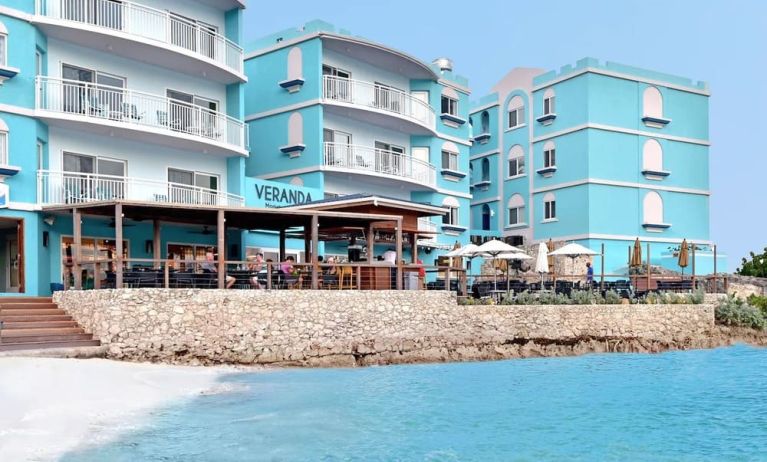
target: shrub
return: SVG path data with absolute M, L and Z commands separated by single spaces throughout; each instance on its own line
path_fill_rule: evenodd
M 535 304 L 537 301 L 537 297 L 532 293 L 528 291 L 524 291 L 516 295 L 516 298 L 509 303 L 520 305 L 526 305 Z
M 747 327 L 755 329 L 763 330 L 767 324 L 765 318 L 760 309 L 750 305 L 744 300 L 733 295 L 729 295 L 725 300 L 724 298 L 716 308 L 715 313 L 716 321 L 721 324 L 732 326 Z
M 619 304 L 623 301 L 621 295 L 617 292 L 613 290 L 610 290 L 605 293 L 605 303 L 610 304 Z
M 704 302 L 705 298 L 705 290 L 702 288 L 697 288 L 693 293 L 689 295 L 689 303 L 692 304 L 701 304 Z
M 761 311 L 763 316 L 767 319 L 767 296 L 750 295 L 747 299 L 748 304 L 757 308 Z
M 594 292 L 583 290 L 576 290 L 571 292 L 570 297 L 572 304 L 581 305 L 589 305 L 596 304 L 597 300 Z

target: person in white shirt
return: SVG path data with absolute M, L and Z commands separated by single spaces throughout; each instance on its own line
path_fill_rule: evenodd
M 397 252 L 392 249 L 388 249 L 385 253 L 384 251 L 383 257 L 384 261 L 392 265 L 396 265 L 397 259 Z

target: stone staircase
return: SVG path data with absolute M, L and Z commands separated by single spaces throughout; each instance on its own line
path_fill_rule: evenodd
M 92 334 L 87 333 L 68 315 L 54 303 L 50 297 L 1 297 L 0 304 L 0 351 L 32 350 L 54 348 L 70 348 L 100 346 L 100 341 L 94 339 Z

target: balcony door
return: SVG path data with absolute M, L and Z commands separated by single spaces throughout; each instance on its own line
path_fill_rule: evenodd
M 412 116 L 419 120 L 419 121 L 428 122 L 429 112 L 430 112 L 429 97 L 429 91 L 412 91 L 411 95 L 413 99 L 424 104 L 420 104 L 415 102 L 412 105 L 411 112 Z
M 217 27 L 212 25 L 183 16 L 169 11 L 170 21 L 170 39 L 172 44 L 201 54 L 210 58 L 216 59 L 216 37 L 218 33 Z
M 326 165 L 332 165 L 350 167 L 359 162 L 354 158 L 354 151 L 352 147 L 352 135 L 349 133 L 327 129 L 323 129 L 323 140 L 325 144 L 325 156 Z M 358 154 L 359 160 L 364 163 L 364 158 Z
M 169 103 L 169 119 L 165 117 L 161 117 L 163 125 L 169 125 L 171 129 L 182 131 L 208 137 L 215 133 L 217 129 L 217 123 L 218 101 L 175 90 L 167 89 L 166 96 L 171 100 Z
M 61 0 L 61 17 L 67 20 L 85 23 L 92 24 L 117 30 L 121 30 L 123 26 L 123 2 L 119 0 Z
M 374 106 L 381 109 L 398 113 L 401 113 L 405 105 L 404 97 L 404 93 L 395 87 L 378 82 L 374 82 Z
M 83 114 L 99 117 L 119 118 L 123 115 L 124 92 L 126 85 L 126 78 L 124 77 L 67 64 L 62 64 L 62 77 L 64 81 L 62 85 L 64 112 Z
M 63 157 L 63 190 L 66 203 L 75 203 L 102 200 L 112 200 L 125 198 L 125 182 L 126 162 L 121 160 L 64 152 Z
M 394 145 L 387 143 L 376 141 L 375 144 L 375 158 L 376 171 L 389 174 L 398 175 L 402 175 L 404 171 L 403 164 L 403 157 L 405 153 L 405 148 L 400 146 Z
M 331 66 L 323 65 L 322 70 L 323 74 L 323 80 L 325 84 L 324 93 L 325 98 L 348 102 L 352 102 L 353 98 L 351 82 L 351 72 Z M 329 76 L 326 79 L 324 76 Z
M 169 193 L 170 201 L 176 203 L 211 205 L 218 205 L 219 176 L 202 172 L 198 172 L 171 168 L 168 171 Z

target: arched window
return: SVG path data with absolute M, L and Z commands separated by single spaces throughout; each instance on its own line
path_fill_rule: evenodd
M 0 165 L 9 165 L 8 152 L 9 154 L 8 131 L 9 133 L 8 127 L 4 121 L 0 118 Z
M 442 207 L 448 209 L 448 211 L 443 217 L 443 224 L 457 226 L 459 222 L 459 203 L 457 199 L 453 197 L 448 196 L 443 199 L 442 203 Z
M 646 224 L 664 224 L 663 214 L 664 216 L 663 206 L 663 202 L 660 194 L 654 191 L 650 191 L 645 196 L 643 202 L 643 222 Z
M 481 164 L 481 175 L 482 173 L 481 181 L 486 182 L 490 181 L 490 170 L 489 159 L 486 157 L 482 159 Z
M 288 146 L 297 146 L 303 144 L 303 118 L 300 112 L 295 112 L 290 115 L 288 122 Z
M 524 201 L 523 197 L 519 194 L 513 194 L 510 198 L 507 204 L 508 214 L 508 223 L 511 227 L 511 225 L 516 225 L 524 223 Z
M 304 186 L 304 182 L 302 178 L 300 177 L 296 176 L 292 178 L 291 179 L 289 183 L 290 184 L 294 186 L 302 187 Z
M 543 163 L 544 169 L 549 168 L 556 167 L 556 149 L 554 141 L 549 141 L 544 144 L 543 151 Z
M 645 141 L 643 148 L 643 160 L 642 164 L 643 168 L 643 172 L 663 173 L 663 154 L 661 145 L 656 139 L 649 139 Z
M 7 29 L 4 24 L 0 21 L 0 67 L 4 67 L 8 66 L 7 52 L 8 46 L 8 33 Z
M 524 152 L 523 148 L 519 145 L 515 145 L 509 150 L 508 159 L 508 177 L 515 177 L 519 175 L 523 175 L 525 172 L 525 167 Z
M 544 204 L 544 220 L 555 220 L 557 216 L 556 213 L 556 196 L 552 193 L 546 193 L 543 198 Z
M 482 231 L 486 231 L 490 230 L 490 226 L 491 214 L 490 208 L 488 204 L 483 204 L 482 209 Z
M 543 98 L 543 115 L 548 115 L 556 113 L 555 106 L 555 92 L 551 87 L 545 90 Z
M 490 129 L 490 119 L 488 111 L 483 111 L 481 115 L 481 133 L 489 133 Z
M 644 117 L 651 117 L 657 119 L 663 119 L 663 99 L 659 90 L 655 87 L 650 86 L 645 89 L 643 95 L 643 113 Z
M 508 128 L 514 128 L 520 126 L 524 124 L 524 102 L 521 96 L 516 96 L 512 97 L 508 104 L 507 108 L 508 114 Z
M 287 80 L 291 81 L 296 80 L 302 79 L 302 52 L 301 48 L 297 47 L 293 47 L 289 52 L 287 58 Z
M 458 155 L 459 151 L 456 144 L 450 141 L 443 143 L 441 151 L 442 161 L 442 169 L 454 171 L 458 171 Z

